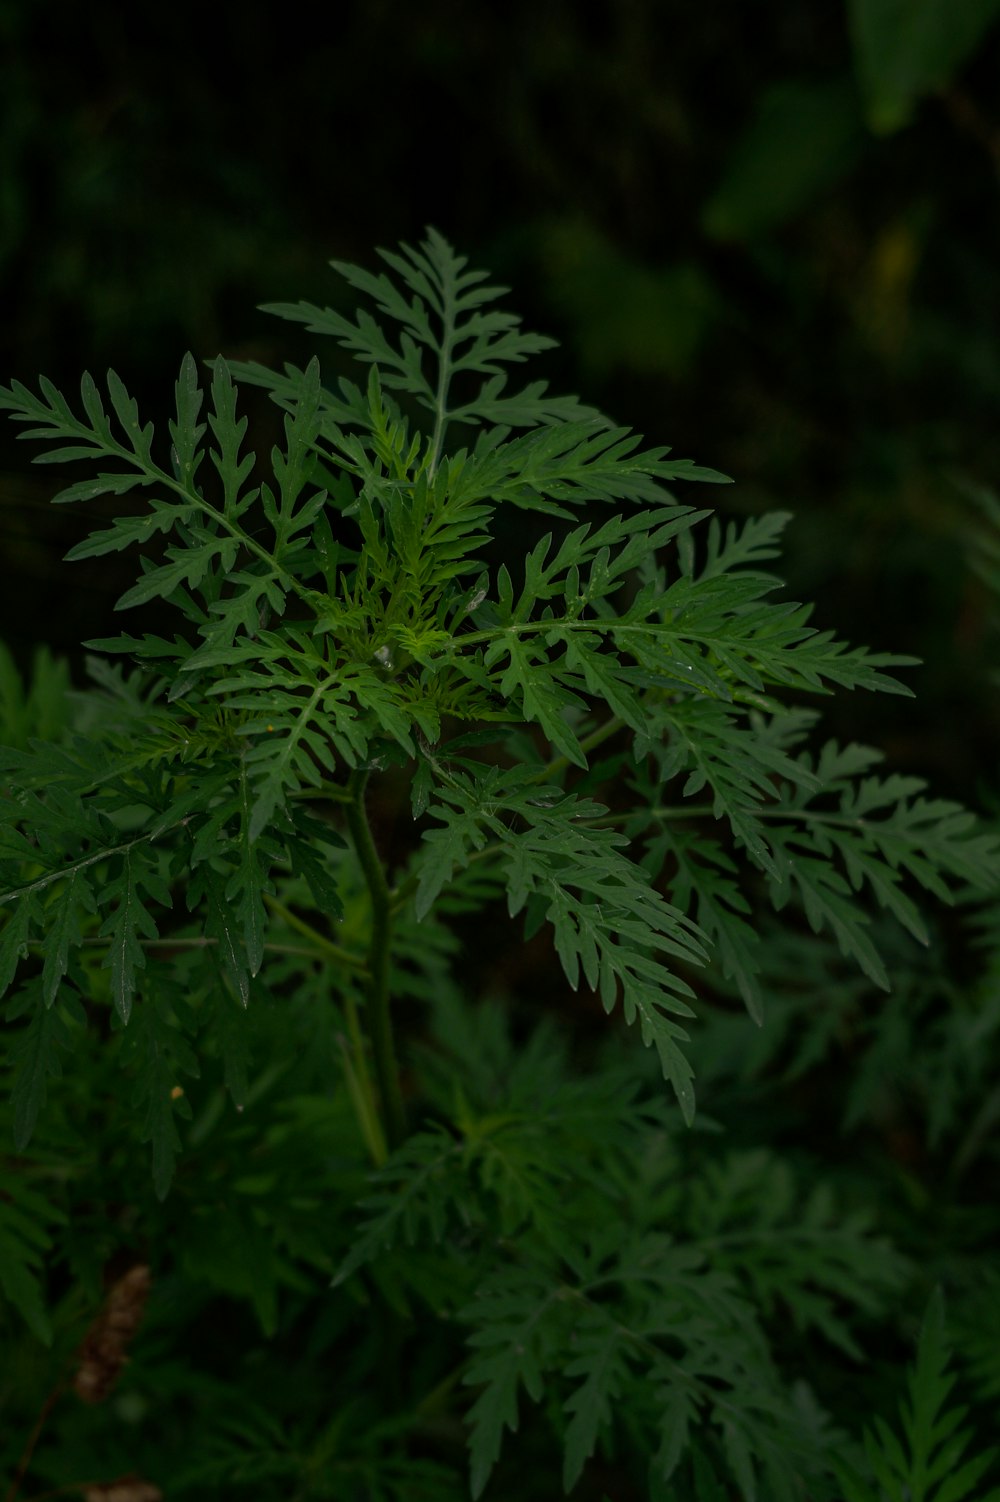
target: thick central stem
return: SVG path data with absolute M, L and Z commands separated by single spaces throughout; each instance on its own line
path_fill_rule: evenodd
M 365 792 L 369 772 L 360 768 L 351 777 L 349 784 L 350 800 L 347 806 L 347 819 L 355 849 L 369 891 L 372 910 L 372 928 L 367 989 L 368 1026 L 388 1145 L 390 1149 L 399 1145 L 405 1137 L 405 1119 L 393 1038 L 389 988 L 391 932 L 391 898 L 384 870 L 373 840 L 365 806 Z

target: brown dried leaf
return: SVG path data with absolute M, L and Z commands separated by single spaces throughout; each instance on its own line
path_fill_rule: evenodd
M 132 1473 L 120 1477 L 110 1482 L 90 1486 L 84 1489 L 84 1502 L 162 1502 L 163 1494 L 159 1487 Z
M 79 1366 L 73 1382 L 74 1389 L 83 1402 L 99 1403 L 107 1397 L 113 1388 L 127 1359 L 127 1350 L 141 1322 L 151 1282 L 150 1269 L 146 1264 L 137 1264 L 111 1286 L 101 1309 L 84 1338 L 79 1351 Z M 119 1498 L 116 1494 L 112 1502 L 133 1502 L 132 1496 Z

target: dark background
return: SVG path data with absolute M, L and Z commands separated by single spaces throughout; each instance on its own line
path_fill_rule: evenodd
M 1000 4 L 995 0 L 714 0 L 704 5 L 635 0 L 459 5 L 456 0 L 333 5 L 319 33 L 292 7 L 141 7 L 0 1 L 0 380 L 46 375 L 72 393 L 82 369 L 116 367 L 149 415 L 164 412 L 183 350 L 280 362 L 301 349 L 297 331 L 254 310 L 264 299 L 342 300 L 330 257 L 371 262 L 375 245 L 418 238 L 429 222 L 514 289 L 511 305 L 563 344 L 543 373 L 659 442 L 735 476 L 737 486 L 709 497 L 731 515 L 775 507 L 795 513 L 784 570 L 794 597 L 818 600 L 817 622 L 853 640 L 921 656 L 915 703 L 857 695 L 829 706 L 833 729 L 883 745 L 898 767 L 930 773 L 937 787 L 976 802 L 992 779 L 1000 720 L 991 683 L 992 601 L 968 565 L 976 516 L 965 487 L 995 484 L 1000 470 Z M 59 561 L 88 526 L 81 510 L 48 506 L 53 481 L 5 426 L 0 432 L 1 635 L 23 663 L 40 640 L 80 661 L 79 640 L 117 630 L 110 608 L 134 575 L 128 555 L 88 568 Z M 257 392 L 246 393 L 259 448 L 268 448 L 274 418 Z

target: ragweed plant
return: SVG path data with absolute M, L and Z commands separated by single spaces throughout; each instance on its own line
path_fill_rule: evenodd
M 501 293 L 432 231 L 421 247 L 383 253 L 380 274 L 333 263 L 365 305 L 355 313 L 285 303 L 271 308 L 353 355 L 362 375 L 325 382 L 319 357 L 300 370 L 215 359 L 204 384 L 191 355 L 180 365 L 173 415 L 159 436 L 113 371 L 70 401 L 49 383 L 0 389 L 0 405 L 45 447 L 40 461 L 91 467 L 54 497 L 60 503 L 129 502 L 69 553 L 78 560 L 136 547 L 140 574 L 116 608 L 155 607 L 174 627 L 90 640 L 92 682 L 63 732 L 0 752 L 0 984 L 8 1000 L 14 1186 L 0 1204 L 3 1287 L 41 1338 L 52 1333 L 38 1283 L 50 1235 L 19 1173 L 49 1094 L 79 1101 L 63 1071 L 124 1069 L 163 1200 L 186 1137 L 192 1214 L 201 1215 L 195 1185 L 227 1181 L 209 1146 L 220 1131 L 239 1154 L 259 1094 L 311 1050 L 343 1115 L 332 1138 L 313 1083 L 287 1099 L 311 1102 L 298 1124 L 271 1119 L 256 1148 L 281 1175 L 255 1187 L 224 1233 L 258 1265 L 242 1277 L 266 1332 L 278 1329 L 278 1286 L 325 1272 L 345 1329 L 372 1298 L 381 1307 L 357 1380 L 395 1360 L 415 1303 L 452 1324 L 419 1373 L 422 1397 L 400 1376 L 394 1404 L 307 1434 L 271 1433 L 269 1478 L 305 1497 L 459 1496 L 448 1416 L 468 1418 L 474 1496 L 488 1484 L 524 1390 L 560 1434 L 566 1487 L 584 1477 L 597 1444 L 644 1456 L 656 1496 L 716 1496 L 719 1466 L 744 1497 L 832 1496 L 834 1439 L 806 1389 L 786 1386 L 753 1298 L 857 1353 L 851 1315 L 879 1308 L 906 1266 L 870 1226 L 805 1193 L 769 1154 L 695 1163 L 691 1203 L 672 1180 L 688 1156 L 672 1116 L 693 1122 L 698 1009 L 734 992 L 763 1021 L 761 915 L 828 936 L 874 987 L 889 988 L 872 908 L 927 942 L 915 892 L 946 902 L 952 886 L 988 886 L 996 872 L 996 842 L 914 777 L 880 773 L 876 751 L 817 739 L 813 698 L 834 688 L 909 692 L 892 674 L 909 659 L 850 647 L 810 623 L 810 608 L 775 596 L 781 514 L 724 523 L 688 498 L 725 477 L 655 447 L 539 381 L 511 385 L 512 369 L 548 347 L 497 304 Z M 552 1039 L 518 1057 L 496 1015 L 463 1012 L 454 924 L 475 915 L 530 937 L 547 927 L 567 981 L 637 1028 L 677 1101 L 669 1110 L 621 1070 L 576 1082 Z M 287 1143 L 309 1139 L 311 1122 L 329 1149 L 304 1194 L 330 1233 L 321 1245 L 298 1213 Z M 283 438 L 265 459 L 251 450 L 238 385 L 263 386 L 283 413 Z M 171 1475 L 172 1493 L 242 1479 L 220 1425 L 203 1457 Z M 396 827 L 391 861 L 371 812 L 405 778 L 413 836 Z M 202 1223 L 186 1273 L 216 1279 L 225 1260 Z M 220 1078 L 237 1111 L 223 1116 L 201 1073 Z M 419 1053 L 429 1008 L 440 1034 L 437 1056 Z M 353 1238 L 341 1228 L 359 1194 L 367 1206 Z

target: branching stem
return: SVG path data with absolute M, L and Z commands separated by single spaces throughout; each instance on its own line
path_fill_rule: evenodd
M 266 906 L 286 923 L 286 925 L 310 940 L 313 945 L 322 952 L 323 956 L 342 967 L 366 976 L 368 972 L 364 961 L 354 954 L 333 942 L 306 920 L 296 914 L 277 898 L 265 892 L 262 896 Z
M 442 310 L 443 329 L 439 349 L 438 381 L 435 396 L 435 420 L 428 461 L 428 470 L 431 480 L 435 476 L 449 420 L 447 402 L 452 370 L 452 351 L 455 333 L 455 310 L 453 304 L 453 291 L 450 285 L 444 288 L 444 304 Z
M 387 1146 L 376 1104 L 375 1092 L 368 1067 L 367 1052 L 354 998 L 349 986 L 342 987 L 344 1015 L 350 1042 L 345 1038 L 341 1039 L 346 1084 L 358 1122 L 375 1166 L 381 1166 L 387 1156 Z M 264 893 L 265 904 L 292 929 L 309 938 L 327 961 L 352 971 L 370 981 L 370 973 L 363 961 L 332 941 L 270 894 Z

